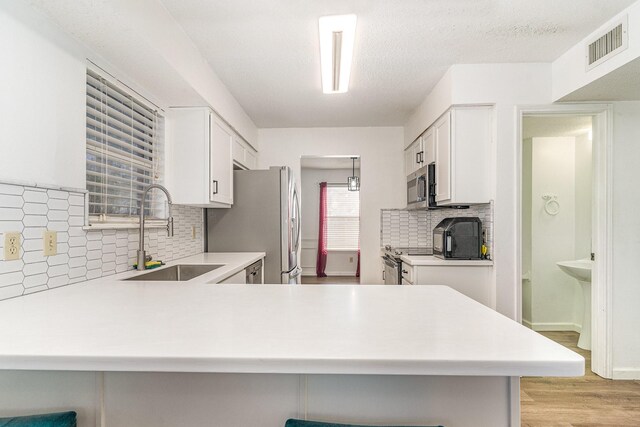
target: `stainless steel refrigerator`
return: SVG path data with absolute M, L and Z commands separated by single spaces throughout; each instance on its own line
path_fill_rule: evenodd
M 301 232 L 299 198 L 292 170 L 288 167 L 273 167 L 267 170 L 233 171 L 233 206 L 229 209 L 207 209 L 207 251 L 212 252 L 266 252 L 264 267 L 265 274 L 264 283 L 269 284 L 279 283 L 298 284 L 302 269 L 298 266 Z

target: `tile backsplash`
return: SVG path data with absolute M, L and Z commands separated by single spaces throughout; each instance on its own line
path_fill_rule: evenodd
M 381 246 L 390 245 L 396 247 L 432 247 L 433 236 L 432 231 L 445 217 L 479 217 L 484 229 L 490 254 L 492 254 L 493 244 L 493 204 L 484 204 L 471 206 L 467 209 L 408 210 L 394 209 L 381 209 Z
M 8 184 L 0 184 L 0 300 L 123 272 L 133 267 L 139 242 L 139 229 L 85 230 L 85 192 Z M 159 260 L 168 261 L 204 252 L 203 234 L 204 226 L 203 209 L 186 206 L 174 205 L 171 210 L 174 217 L 174 237 L 167 237 L 165 228 L 149 228 L 145 230 L 145 247 L 148 254 Z M 5 232 L 20 232 L 22 249 L 19 260 L 4 261 L 4 236 Z M 45 230 L 57 231 L 57 255 L 45 257 L 43 253 L 43 234 Z

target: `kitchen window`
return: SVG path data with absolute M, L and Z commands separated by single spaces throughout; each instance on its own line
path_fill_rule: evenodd
M 327 231 L 327 250 L 332 251 L 355 251 L 359 249 L 359 223 L 360 203 L 359 196 L 360 192 L 356 191 L 349 191 L 346 184 L 342 185 L 329 184 L 327 187 L 327 204 L 326 223 Z
M 154 183 L 161 183 L 163 178 L 163 156 L 164 118 L 144 98 L 129 88 L 107 75 L 90 68 L 86 76 L 86 187 L 88 191 L 88 204 L 89 220 L 92 225 L 126 224 L 136 223 L 139 212 L 139 203 L 144 187 Z M 148 195 L 144 205 L 145 215 L 151 218 L 163 218 L 166 210 L 166 202 L 158 192 L 152 191 Z

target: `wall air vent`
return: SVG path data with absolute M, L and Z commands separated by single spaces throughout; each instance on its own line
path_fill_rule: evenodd
M 588 71 L 596 67 L 627 48 L 628 40 L 627 24 L 628 20 L 626 14 L 623 19 L 616 24 L 607 32 L 590 41 L 586 46 L 586 70 Z

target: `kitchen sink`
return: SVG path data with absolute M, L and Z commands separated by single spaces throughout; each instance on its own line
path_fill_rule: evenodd
M 224 266 L 224 264 L 184 264 L 180 265 L 176 265 L 140 274 L 134 276 L 123 280 L 130 281 L 187 281 L 204 274 Z

